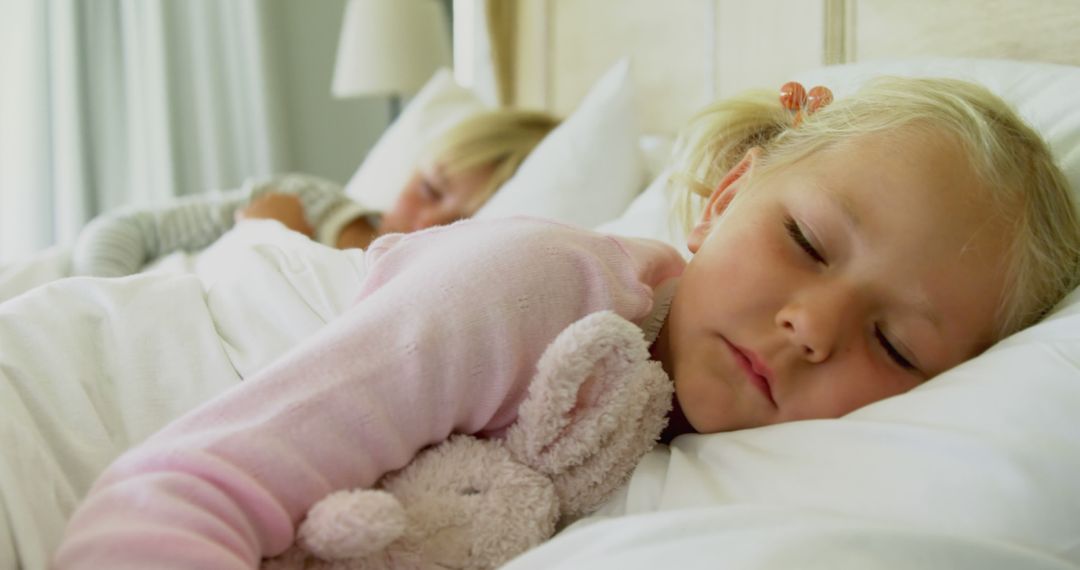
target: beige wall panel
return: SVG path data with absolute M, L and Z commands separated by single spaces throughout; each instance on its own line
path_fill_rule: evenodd
M 561 113 L 572 111 L 596 78 L 621 57 L 630 56 L 643 128 L 646 132 L 672 131 L 684 122 L 692 111 L 711 100 L 713 75 L 710 60 L 712 34 L 710 20 L 713 13 L 713 0 L 550 0 L 554 8 L 551 24 L 554 36 L 551 78 L 549 95 L 552 108 Z
M 752 88 L 778 88 L 797 72 L 824 64 L 825 30 L 825 2 L 821 0 L 717 0 L 716 22 L 717 38 L 716 52 L 717 78 L 717 96 L 727 97 Z
M 918 56 L 990 57 L 1047 61 L 1061 63 L 1080 64 L 1080 1 L 1075 0 L 879 0 L 849 0 L 848 58 L 857 61 Z
M 523 104 L 535 104 L 538 89 L 546 107 L 561 115 L 570 113 L 604 71 L 623 56 L 630 56 L 643 129 L 647 132 L 674 132 L 693 111 L 712 99 L 714 76 L 712 61 L 714 2 L 709 0 L 547 0 L 522 3 L 533 19 L 523 15 L 522 41 L 518 82 Z M 536 55 L 536 49 L 547 52 L 544 70 L 534 68 L 543 58 Z
M 1080 0 L 519 0 L 517 104 L 548 109 L 564 115 L 572 111 L 596 79 L 615 61 L 625 55 L 632 57 L 643 127 L 649 133 L 674 133 L 697 109 L 715 98 L 730 96 L 749 88 L 777 88 L 797 72 L 828 63 L 936 55 L 1025 59 L 1080 64 Z
M 517 37 L 516 52 L 517 66 L 515 70 L 515 105 L 530 108 L 546 109 L 545 93 L 546 67 L 548 41 L 547 0 L 518 0 L 518 21 L 516 29 Z
M 519 0 L 517 105 L 548 109 L 564 115 L 572 111 L 596 79 L 621 56 L 631 56 L 644 131 L 654 133 L 674 133 L 692 113 L 719 96 L 727 96 L 752 87 L 779 86 L 795 72 L 823 63 L 825 0 L 723 0 Z

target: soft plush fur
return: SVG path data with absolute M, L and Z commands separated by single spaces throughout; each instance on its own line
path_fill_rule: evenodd
M 651 361 L 641 329 L 609 311 L 589 315 L 565 329 L 545 351 L 517 419 L 502 439 L 482 439 L 460 434 L 421 452 L 408 466 L 383 478 L 375 488 L 335 492 L 314 506 L 299 529 L 297 544 L 281 556 L 265 561 L 263 569 L 323 569 L 327 570 L 429 568 L 484 569 L 496 567 L 550 537 L 556 529 L 595 509 L 626 481 L 637 461 L 655 442 L 665 425 L 672 398 L 672 384 L 657 362 Z

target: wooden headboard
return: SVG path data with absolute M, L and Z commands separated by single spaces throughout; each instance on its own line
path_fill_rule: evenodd
M 752 87 L 779 86 L 796 72 L 826 64 L 926 56 L 976 57 L 1033 60 L 1080 65 L 1080 0 L 704 0 L 518 0 L 514 81 L 517 104 L 543 108 L 565 116 L 575 107 L 594 80 L 618 58 L 631 57 L 644 130 L 653 133 L 674 133 L 696 109 L 708 102 Z

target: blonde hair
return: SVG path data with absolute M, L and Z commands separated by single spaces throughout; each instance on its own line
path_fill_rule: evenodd
M 753 146 L 764 150 L 754 170 L 765 173 L 793 163 L 827 147 L 865 134 L 914 127 L 943 134 L 960 142 L 993 207 L 1015 235 L 1006 254 L 1005 293 L 996 315 L 998 339 L 1036 322 L 1080 283 L 1080 221 L 1069 185 L 1042 138 L 1013 112 L 1006 103 L 982 86 L 961 80 L 884 77 L 870 81 L 853 96 L 839 98 L 792 129 L 792 114 L 781 107 L 777 93 L 755 92 L 712 104 L 694 117 L 678 139 L 674 155 L 670 190 L 680 192 L 681 218 L 688 228 L 701 205 L 724 176 Z
M 493 167 L 492 173 L 486 184 L 475 193 L 467 207 L 475 211 L 504 183 L 512 176 L 523 161 L 532 151 L 559 123 L 558 119 L 544 112 L 513 109 L 499 109 L 484 112 L 468 117 L 434 139 L 425 150 L 426 160 L 437 164 L 449 175 L 474 168 L 489 165 Z

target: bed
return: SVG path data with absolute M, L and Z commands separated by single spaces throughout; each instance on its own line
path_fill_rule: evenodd
M 647 454 L 624 489 L 600 511 L 506 566 L 513 570 L 565 568 L 980 568 L 1080 569 L 1080 390 L 1080 294 L 1074 294 L 1044 323 L 1004 340 L 984 355 L 907 394 L 871 405 L 839 420 L 810 421 L 709 436 L 684 436 Z M 513 57 L 515 103 L 549 110 L 567 118 L 478 216 L 539 215 L 610 232 L 661 239 L 682 248 L 683 235 L 671 218 L 663 165 L 678 127 L 703 103 L 750 87 L 777 86 L 790 79 L 830 86 L 839 98 L 877 74 L 948 75 L 980 81 L 1006 98 L 1049 140 L 1072 184 L 1080 193 L 1080 108 L 1072 102 L 1080 88 L 1080 6 L 1070 0 L 930 1 L 845 0 L 740 2 L 736 0 L 532 0 L 517 2 Z M 0 270 L 0 332 L 1 443 L 13 460 L 0 465 L 0 567 L 43 568 L 65 518 L 101 468 L 121 451 L 196 404 L 226 389 L 339 313 L 362 276 L 363 253 L 329 251 L 266 221 L 245 225 L 205 252 L 169 256 L 154 271 L 102 284 L 70 275 L 70 249 L 61 246 Z M 446 71 L 435 75 L 374 147 L 343 190 L 377 208 L 389 205 L 422 141 L 485 104 L 483 97 L 456 84 Z M 35 351 L 66 355 L 42 370 L 21 356 Z M 198 333 L 181 342 L 156 324 L 169 319 Z M 30 323 L 19 315 L 40 313 L 41 305 L 54 308 L 57 318 Z M 112 346 L 107 359 L 95 359 L 92 342 Z M 15 485 L 32 472 L 39 480 L 33 490 Z M 257 307 L 270 301 L 282 307 L 270 316 Z M 251 296 L 250 277 L 263 284 Z

